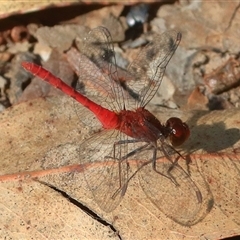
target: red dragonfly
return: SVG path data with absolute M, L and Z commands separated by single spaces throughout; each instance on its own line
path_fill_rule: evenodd
M 109 212 L 115 209 L 122 199 L 127 189 L 129 181 L 138 171 L 140 176 L 140 183 L 145 193 L 154 204 L 167 215 L 178 222 L 190 221 L 194 218 L 194 214 L 198 212 L 201 201 L 201 193 L 197 186 L 186 171 L 178 163 L 178 159 L 183 157 L 174 147 L 178 146 L 187 140 L 190 134 L 188 126 L 181 119 L 174 117 L 168 119 L 164 125 L 151 113 L 145 108 L 160 86 L 166 66 L 180 43 L 181 34 L 174 31 L 166 32 L 161 35 L 156 35 L 149 44 L 145 46 L 128 70 L 128 81 L 123 82 L 119 80 L 115 56 L 110 33 L 105 27 L 99 27 L 90 31 L 84 41 L 84 46 L 81 51 L 95 64 L 93 69 L 86 73 L 85 69 L 90 67 L 90 61 L 79 61 L 79 65 L 83 70 L 79 77 L 83 81 L 91 81 L 95 88 L 104 90 L 104 95 L 99 91 L 96 102 L 85 96 L 75 89 L 69 86 L 42 67 L 30 62 L 23 62 L 22 66 L 28 71 L 59 89 L 90 110 L 102 124 L 103 129 L 81 145 L 79 149 L 81 162 L 85 170 L 85 178 L 95 200 L 104 211 Z M 182 205 L 189 202 L 190 205 L 185 210 Z M 132 167 L 133 161 L 137 163 L 137 168 Z M 177 210 L 176 204 L 183 202 Z M 97 167 L 88 168 L 90 164 Z

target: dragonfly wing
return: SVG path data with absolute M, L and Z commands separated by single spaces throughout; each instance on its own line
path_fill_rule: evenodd
M 106 28 L 102 27 L 98 27 L 90 31 L 83 39 L 83 43 L 78 45 L 81 52 L 84 56 L 81 57 L 82 59 L 87 56 L 88 60 L 84 60 L 79 63 L 79 69 L 80 67 L 79 75 L 80 81 L 81 81 L 91 88 L 96 88 L 94 89 L 98 91 L 97 95 L 102 96 L 103 107 L 117 111 L 124 109 L 124 99 L 129 96 L 128 92 L 124 91 L 123 90 L 119 81 L 118 72 L 116 64 L 115 55 L 114 49 L 110 32 Z M 105 94 L 101 94 L 102 91 Z
M 146 106 L 148 102 L 152 99 L 158 89 L 160 85 L 167 65 L 173 55 L 179 44 L 181 39 L 181 34 L 173 30 L 171 31 L 165 32 L 161 35 L 157 34 L 153 37 L 153 40 L 146 45 L 140 52 L 137 57 L 128 68 L 129 72 L 132 76 L 132 80 L 126 81 L 126 87 L 132 91 L 132 95 L 134 95 L 137 100 L 137 106 L 129 100 L 129 109 L 132 106 L 137 107 L 142 106 Z
M 127 72 L 120 74 L 121 70 L 116 64 L 115 53 L 110 32 L 105 27 L 99 27 L 92 30 L 83 38 L 83 42 L 78 45 L 82 55 L 72 61 L 75 66 L 78 62 L 78 72 L 81 83 L 82 81 L 90 90 L 93 89 L 98 90 L 98 94 L 102 99 L 103 107 L 117 111 L 124 109 L 133 110 L 141 106 L 145 107 L 155 94 L 160 85 L 167 65 L 178 46 L 181 39 L 181 34 L 174 31 L 166 32 L 160 35 L 156 34 L 151 42 L 148 43 L 140 52 L 137 57 L 129 67 Z
M 122 133 L 116 130 L 102 130 L 104 131 L 95 134 L 89 139 L 82 144 L 79 149 L 80 160 L 82 165 L 84 169 L 84 176 L 89 187 L 97 204 L 106 212 L 110 212 L 115 209 L 121 200 L 124 195 L 128 181 L 128 175 L 129 167 L 127 161 L 119 161 L 126 150 L 123 145 L 128 146 L 125 144 L 120 144 L 113 145 L 120 140 Z
M 87 95 L 94 95 L 94 93 L 98 92 L 98 95 L 102 96 L 102 98 L 106 98 L 111 92 L 111 89 L 108 83 L 98 67 L 86 56 L 82 53 L 73 48 L 71 48 L 66 54 L 67 59 L 69 63 L 79 77 L 79 81 L 76 90 L 82 92 Z M 82 85 L 80 84 L 84 84 L 84 88 Z
M 202 202 L 202 195 L 200 190 L 190 176 L 178 163 L 173 166 L 172 164 L 175 159 L 179 157 L 178 153 L 172 154 L 172 148 L 166 144 L 163 146 L 171 159 L 167 159 L 163 156 L 163 152 L 159 150 L 156 163 L 156 172 L 153 168 L 152 161 L 143 166 L 144 161 L 139 161 L 138 164 L 141 169 L 138 174 L 141 187 L 147 196 L 155 206 L 168 217 L 180 224 L 186 226 L 190 226 L 195 224 L 204 218 L 208 212 L 208 204 Z M 149 151 L 141 152 L 141 156 L 149 156 Z M 204 186 L 205 184 L 203 178 L 200 185 Z M 178 161 L 185 161 L 181 157 Z

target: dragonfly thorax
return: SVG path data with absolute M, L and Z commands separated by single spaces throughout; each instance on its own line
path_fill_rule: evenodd
M 161 122 L 152 114 L 147 110 L 143 108 L 139 108 L 135 111 L 123 110 L 119 113 L 120 125 L 118 129 L 120 131 L 131 137 L 136 139 L 140 139 L 147 142 L 154 142 L 159 139 L 160 136 L 166 136 L 167 134 L 165 126 L 161 124 Z

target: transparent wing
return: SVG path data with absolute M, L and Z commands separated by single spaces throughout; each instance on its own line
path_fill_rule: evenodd
M 126 158 L 125 160 L 121 160 L 123 156 L 125 156 L 128 151 L 127 136 L 118 131 L 114 130 L 103 130 L 103 131 L 93 135 L 93 136 L 82 144 L 79 149 L 80 155 L 80 161 L 84 168 L 84 176 L 89 188 L 93 195 L 94 199 L 101 209 L 102 208 L 105 212 L 110 212 L 115 209 L 121 200 L 125 193 L 127 186 L 130 173 L 130 167 Z M 120 140 L 124 142 L 125 140 L 125 144 L 117 144 Z
M 79 80 L 88 86 L 88 92 L 91 87 L 98 90 L 101 90 L 96 93 L 100 98 L 101 104 L 104 107 L 118 111 L 124 109 L 124 99 L 129 96 L 128 92 L 124 91 L 120 85 L 119 81 L 117 68 L 116 64 L 115 55 L 110 32 L 106 28 L 102 27 L 98 27 L 90 31 L 83 39 L 83 41 L 79 48 L 81 52 L 84 56 L 81 57 L 79 61 Z M 90 99 L 92 97 L 89 95 Z
M 160 85 L 167 65 L 173 55 L 179 44 L 181 39 L 181 34 L 175 31 L 168 31 L 170 32 L 165 32 L 161 35 L 157 34 L 153 37 L 153 40 L 146 45 L 141 51 L 137 57 L 129 67 L 128 70 L 133 79 L 126 81 L 126 88 L 131 90 L 132 95 L 139 101 L 135 102 L 129 97 L 127 105 L 127 109 L 131 109 L 134 105 L 134 108 L 141 106 L 143 107 L 147 105 L 149 101 L 153 98 Z
M 82 92 L 87 95 L 92 96 L 97 96 L 99 95 L 104 99 L 109 95 L 111 94 L 111 88 L 109 83 L 102 74 L 99 68 L 86 56 L 78 51 L 74 48 L 71 48 L 66 54 L 67 59 L 71 66 L 77 74 L 79 76 L 79 80 L 77 88 L 78 91 Z M 80 85 L 84 83 L 84 87 Z M 114 98 L 114 95 L 110 97 Z
M 179 164 L 173 165 L 174 160 L 180 156 L 176 152 L 173 154 L 172 148 L 164 142 L 162 147 L 160 142 L 157 154 L 156 171 L 153 168 L 152 161 L 138 161 L 138 163 L 140 170 L 138 174 L 140 184 L 144 192 L 154 205 L 168 217 L 182 225 L 189 226 L 194 225 L 205 217 L 207 213 L 207 207 L 203 207 L 201 191 L 189 175 Z M 150 157 L 149 154 L 152 154 L 152 149 L 147 149 L 141 152 L 142 160 L 144 156 Z M 162 148 L 163 146 L 169 155 L 170 160 L 166 158 L 166 154 L 163 153 Z M 200 184 L 204 185 L 204 179 Z M 179 161 L 184 161 L 183 159 L 179 159 Z M 169 176 L 173 181 L 168 178 Z
M 78 58 L 79 66 L 79 77 L 80 81 L 87 85 L 89 89 L 96 89 L 100 90 L 96 95 L 100 96 L 100 100 L 104 107 L 118 111 L 123 109 L 134 110 L 138 107 L 144 107 L 152 98 L 154 96 L 160 85 L 167 65 L 178 46 L 181 39 L 181 34 L 174 31 L 166 32 L 160 35 L 159 34 L 155 34 L 152 41 L 142 49 L 137 57 L 129 67 L 128 72 L 124 72 L 123 76 L 118 73 L 121 69 L 116 64 L 115 55 L 110 32 L 105 27 L 99 27 L 89 32 L 83 39 L 82 44 L 78 44 L 80 50 L 83 55 Z

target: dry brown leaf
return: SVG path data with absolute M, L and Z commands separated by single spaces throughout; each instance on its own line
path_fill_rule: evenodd
M 138 0 L 118 1 L 120 0 L 106 0 L 102 1 L 96 0 L 70 0 L 66 1 L 58 0 L 44 0 L 40 1 L 2 1 L 0 4 L 1 8 L 0 9 L 0 17 L 6 17 L 13 14 L 20 13 L 24 13 L 36 11 L 49 8 L 58 7 L 68 6 L 73 5 L 73 6 L 77 4 L 81 5 L 100 4 L 104 5 L 115 4 L 124 4 L 128 5 L 135 4 L 139 2 Z M 156 1 L 154 0 L 143 0 L 141 2 L 149 3 L 153 3 Z
M 184 151 L 189 154 L 191 162 L 188 166 L 191 177 L 201 190 L 203 198 L 194 226 L 185 227 L 168 218 L 166 212 L 161 211 L 154 205 L 150 201 L 142 190 L 136 177 L 131 181 L 122 202 L 113 212 L 106 214 L 94 202 L 84 180 L 82 169 L 79 163 L 77 148 L 82 141 L 93 129 L 84 127 L 78 119 L 69 97 L 54 97 L 56 98 L 39 99 L 20 104 L 4 112 L 1 116 L 1 177 L 1 218 L 2 226 L 0 235 L 12 237 L 14 239 L 23 238 L 28 239 L 32 238 L 37 239 L 47 238 L 56 239 L 67 238 L 106 239 L 120 236 L 124 239 L 215 239 L 240 234 L 240 207 L 239 192 L 240 176 L 239 172 L 240 156 L 239 110 L 206 112 L 197 115 L 192 113 L 184 114 L 184 120 L 188 120 L 192 133 L 190 138 L 183 147 Z M 158 108 L 157 116 L 164 121 L 170 116 L 182 117 L 183 113 L 176 111 L 161 112 Z M 82 203 L 97 213 L 99 217 L 90 217 L 79 208 L 78 202 Z M 179 209 L 187 206 L 177 206 L 181 201 L 181 196 L 169 204 Z M 97 220 L 103 219 L 112 226 L 112 229 Z M 59 191 L 67 194 L 73 200 L 69 202 L 67 197 Z M 79 111 L 88 111 L 80 106 Z M 185 162 L 181 161 L 182 167 L 186 167 Z M 186 199 L 186 204 L 190 203 Z
M 64 6 L 76 3 L 77 2 L 79 1 L 75 0 L 71 0 L 67 3 L 63 3 L 62 0 L 54 1 L 49 0 L 46 0 L 42 1 L 2 1 L 1 4 L 0 16 L 3 18 L 13 14 L 20 13 L 30 12 L 42 9 L 49 7 L 53 7 L 57 5 L 60 6 Z

